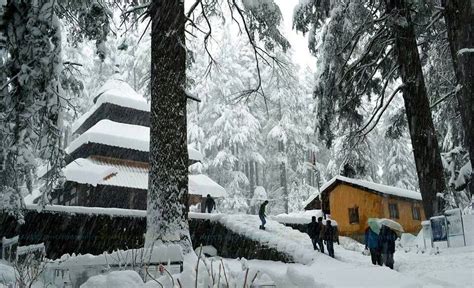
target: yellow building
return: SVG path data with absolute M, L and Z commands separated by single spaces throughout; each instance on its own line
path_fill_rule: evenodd
M 421 228 L 421 221 L 425 220 L 425 217 L 421 202 L 421 194 L 418 192 L 341 176 L 336 176 L 320 188 L 320 192 L 311 196 L 306 202 L 305 206 L 305 210 L 321 209 L 338 223 L 339 231 L 341 235 L 350 236 L 356 239 L 360 240 L 364 234 L 367 224 L 368 218 L 389 218 L 394 220 L 401 224 L 406 232 L 413 233 L 417 233 Z

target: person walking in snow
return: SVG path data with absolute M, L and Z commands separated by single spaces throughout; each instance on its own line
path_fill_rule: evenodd
M 261 230 L 265 230 L 266 218 L 265 209 L 266 209 L 266 205 L 269 203 L 268 200 L 265 200 L 261 205 L 259 211 L 259 217 L 262 223 L 260 226 L 260 228 Z
M 379 246 L 381 250 L 382 260 L 383 264 L 384 264 L 392 269 L 393 269 L 394 265 L 394 256 L 393 258 L 395 251 L 395 242 L 397 238 L 397 234 L 391 229 L 387 226 L 383 225 L 380 230 L 379 235 Z
M 205 205 L 208 213 L 211 213 L 212 211 L 215 207 L 215 202 L 213 198 L 212 198 L 210 194 L 207 194 Z
M 322 217 L 318 217 L 318 222 L 316 222 L 316 218 L 314 215 L 312 218 L 312 222 L 309 223 L 307 228 L 307 232 L 312 241 L 313 246 L 314 250 L 318 250 L 324 253 L 324 248 L 323 241 L 320 236 L 320 233 L 323 226 L 324 226 L 322 222 Z
M 371 259 L 373 265 L 382 265 L 381 252 L 380 253 L 379 240 L 379 235 L 374 232 L 370 227 L 367 227 L 366 231 L 365 232 L 365 249 L 370 251 Z
M 313 248 L 315 250 L 319 250 L 317 246 L 317 238 L 318 240 L 319 236 L 320 235 L 316 236 L 317 225 L 316 218 L 317 217 L 313 216 L 312 217 L 311 223 L 307 224 L 307 233 L 309 236 L 312 242 Z
M 322 229 L 320 234 L 322 239 L 325 243 L 328 251 L 329 256 L 333 257 L 334 259 L 334 242 L 336 242 L 339 244 L 338 230 L 337 227 L 331 225 L 331 220 L 327 220 L 325 225 Z

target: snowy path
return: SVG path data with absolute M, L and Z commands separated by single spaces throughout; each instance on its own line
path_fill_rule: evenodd
M 221 214 L 213 217 L 213 221 L 218 221 L 233 231 L 276 249 L 281 252 L 291 255 L 298 264 L 287 264 L 275 262 L 254 260 L 248 261 L 259 270 L 268 274 L 279 281 L 279 287 L 316 287 L 351 287 L 423 287 L 419 282 L 412 278 L 384 267 L 376 267 L 368 263 L 369 258 L 359 252 L 347 250 L 339 246 L 335 247 L 337 259 L 333 259 L 324 254 L 314 251 L 309 236 L 305 234 L 272 220 L 268 220 L 265 231 L 259 229 L 260 219 L 255 215 L 227 215 Z M 351 261 L 354 255 L 359 255 L 357 261 Z
M 293 257 L 297 263 L 293 264 L 286 264 L 279 262 L 252 260 L 248 261 L 250 267 L 268 274 L 278 283 L 278 287 L 418 287 L 423 288 L 446 287 L 474 287 L 474 247 L 452 248 L 448 250 L 444 250 L 438 255 L 418 254 L 414 252 L 408 252 L 400 251 L 395 254 L 395 271 L 385 267 L 371 265 L 370 257 L 362 255 L 363 246 L 347 237 L 341 237 L 341 245 L 335 245 L 335 251 L 336 259 L 314 251 L 309 236 L 305 234 L 272 220 L 268 220 L 265 232 L 259 229 L 260 219 L 255 215 L 226 215 L 222 214 L 213 216 L 214 221 L 218 221 L 233 231 L 274 248 Z M 231 266 L 234 260 L 229 260 Z

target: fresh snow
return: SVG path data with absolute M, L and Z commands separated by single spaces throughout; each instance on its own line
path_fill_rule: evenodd
M 150 112 L 150 103 L 148 103 L 144 97 L 140 95 L 131 88 L 126 82 L 120 80 L 112 79 L 106 82 L 95 94 L 96 95 L 95 104 L 84 114 L 75 121 L 72 126 L 72 132 L 74 133 L 101 105 L 105 103 L 109 103 L 124 107 L 130 108 L 141 111 Z
M 312 221 L 312 217 L 315 216 L 316 218 L 324 216 L 321 210 L 306 210 L 304 211 L 300 211 L 294 212 L 287 214 L 279 214 L 275 216 L 270 216 L 270 218 L 280 223 L 295 224 L 306 224 Z
M 461 48 L 463 49 L 459 49 L 457 53 L 459 55 L 461 55 L 465 53 L 474 53 L 474 48 Z
M 385 194 L 401 197 L 413 199 L 418 200 L 422 200 L 421 194 L 418 192 L 401 188 L 380 184 L 358 179 L 354 179 L 338 175 L 333 178 L 327 182 L 322 186 L 319 191 L 310 196 L 307 201 L 304 202 L 304 206 L 308 205 L 312 201 L 319 196 L 322 191 L 324 191 L 332 185 L 337 181 L 356 185 Z
M 168 263 L 168 261 L 175 262 L 183 261 L 181 246 L 174 244 L 170 244 L 166 246 L 162 245 L 158 245 L 151 249 L 141 249 L 121 250 L 110 253 L 105 252 L 100 255 L 95 255 L 89 254 L 73 256 L 66 254 L 59 259 L 49 263 L 49 267 L 66 269 L 65 268 L 84 266 L 99 266 L 104 265 L 119 266 L 123 266 L 141 263 Z
M 45 251 L 45 247 L 44 243 L 39 243 L 41 244 L 35 244 L 24 246 L 18 246 L 17 249 L 17 255 L 21 255 L 37 251 Z
M 201 218 L 222 223 L 229 229 L 293 257 L 297 263 L 287 264 L 281 262 L 239 259 L 223 259 L 229 281 L 236 285 L 230 287 L 242 287 L 246 273 L 252 279 L 280 287 L 418 287 L 422 288 L 443 287 L 472 287 L 474 267 L 474 246 L 428 250 L 422 249 L 419 238 L 408 234 L 402 234 L 401 241 L 397 241 L 397 250 L 395 254 L 395 269 L 371 265 L 370 257 L 362 254 L 363 245 L 347 237 L 340 237 L 340 245 L 335 245 L 335 259 L 313 250 L 310 238 L 305 234 L 271 220 L 267 222 L 265 231 L 258 229 L 260 222 L 256 215 L 235 215 L 190 213 L 190 218 Z M 67 256 L 47 265 L 51 267 L 74 269 L 84 266 L 117 264 L 125 259 L 131 259 L 125 250 L 96 256 L 89 255 Z M 151 280 L 145 283 L 133 272 L 113 272 L 109 270 L 104 274 L 92 277 L 81 287 L 155 287 Z M 207 271 L 212 271 L 216 277 L 220 263 L 220 257 L 213 257 L 202 260 L 199 270 L 198 287 L 213 287 L 209 284 L 211 277 L 207 276 Z M 185 287 L 194 287 L 194 281 L 197 257 L 184 256 L 184 273 L 173 275 L 175 279 L 179 278 Z M 166 287 L 170 287 L 169 278 L 165 275 L 157 278 Z M 141 253 L 129 252 L 137 256 Z M 120 269 L 133 269 L 124 266 Z M 474 224 L 467 221 L 468 226 Z M 159 259 L 172 258 L 167 256 Z M 116 282 L 116 278 L 123 281 Z M 473 231 L 468 229 L 467 233 Z
M 122 216 L 123 217 L 146 217 L 146 211 L 142 210 L 138 210 L 118 208 L 89 207 L 77 206 L 48 205 L 44 207 L 40 205 L 32 204 L 26 204 L 26 209 L 29 210 L 43 211 L 61 213 L 81 214 L 94 215 Z
M 87 159 L 79 158 L 66 166 L 63 170 L 64 175 L 67 181 L 71 181 L 83 184 L 113 186 L 147 190 L 149 181 L 148 180 L 149 172 L 147 168 L 141 167 L 128 166 L 123 164 L 112 163 L 94 159 Z M 224 197 L 227 195 L 225 189 L 207 176 L 202 174 L 188 175 L 188 184 L 189 194 L 206 196 L 208 194 L 214 197 Z
M 227 196 L 226 190 L 207 176 L 202 174 L 195 175 L 188 175 L 189 180 L 188 184 L 189 194 L 207 196 L 205 195 L 209 194 L 213 197 L 223 197 Z
M 75 182 L 83 184 L 89 184 L 95 187 L 96 186 L 104 181 L 105 178 L 117 173 L 118 171 L 116 168 L 108 166 L 95 164 L 91 160 L 82 158 L 78 158 L 70 163 L 64 168 L 62 170 L 65 178 L 69 181 Z
M 104 287 L 111 288 L 121 288 L 119 287 L 128 288 L 144 288 L 143 281 L 137 272 L 128 270 L 123 271 L 113 271 L 109 273 L 90 277 L 84 284 L 79 287 L 84 288 L 100 288 Z
M 83 133 L 73 141 L 70 144 L 66 149 L 66 153 L 70 154 L 83 145 L 89 143 L 95 143 L 141 151 L 149 152 L 150 134 L 150 128 L 144 126 L 120 123 L 105 119 L 98 122 L 88 130 Z M 203 157 L 201 153 L 192 147 L 188 146 L 189 159 L 198 161 L 202 161 Z
M 0 259 L 0 286 L 1 288 L 4 283 L 6 285 L 11 284 L 16 282 L 16 276 L 18 275 L 14 268 L 12 267 L 6 262 Z M 3 286 L 6 287 L 15 287 L 13 286 Z

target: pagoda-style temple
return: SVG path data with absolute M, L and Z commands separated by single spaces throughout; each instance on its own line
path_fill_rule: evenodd
M 126 83 L 119 80 L 109 80 L 100 88 L 96 94 L 92 108 L 78 119 L 72 126 L 73 139 L 65 151 L 68 155 L 63 173 L 66 179 L 66 183 L 61 189 L 57 189 L 51 193 L 53 204 L 62 205 L 97 207 L 110 207 L 146 210 L 146 197 L 148 186 L 150 127 L 150 104 Z M 217 198 L 226 196 L 225 189 L 205 175 L 189 175 L 189 205 L 200 203 L 207 194 Z M 202 153 L 188 146 L 189 161 L 190 165 L 202 160 Z

